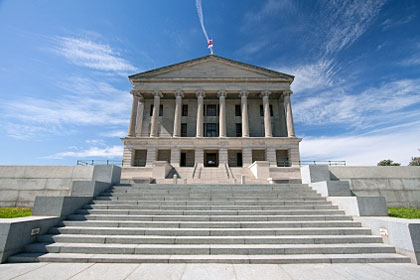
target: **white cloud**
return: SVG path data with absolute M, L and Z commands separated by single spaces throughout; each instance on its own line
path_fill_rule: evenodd
M 6 100 L 1 102 L 0 106 L 3 110 L 3 117 L 7 118 L 6 132 L 12 137 L 20 139 L 27 139 L 46 134 L 68 134 L 72 129 L 71 125 L 76 126 L 96 126 L 111 125 L 124 127 L 127 126 L 131 101 L 131 96 L 126 92 L 115 88 L 106 82 L 83 78 L 73 78 L 59 85 L 70 93 L 61 97 L 58 93 L 55 98 L 43 98 L 21 97 L 17 100 Z M 21 126 L 28 127 L 23 134 L 19 132 L 22 129 L 15 129 Z
M 272 15 L 280 11 L 285 10 L 290 10 L 294 8 L 294 5 L 292 1 L 288 0 L 267 0 L 259 10 L 257 11 L 248 12 L 246 15 L 247 20 L 252 22 L 253 21 L 258 21 L 263 19 L 268 16 Z
M 351 127 L 366 127 L 366 125 L 373 126 L 385 123 L 393 123 L 411 118 L 415 116 L 420 117 L 420 112 L 418 110 L 409 110 L 410 106 L 420 104 L 420 79 L 410 80 L 407 79 L 386 83 L 377 88 L 371 88 L 366 90 L 359 94 L 352 94 L 340 92 L 339 90 L 315 94 L 297 100 L 294 106 L 295 121 L 310 125 L 336 124 L 338 123 L 345 124 Z M 404 108 L 405 112 L 401 112 Z
M 366 135 L 328 137 L 311 137 L 303 138 L 300 148 L 302 160 L 345 160 L 348 165 L 375 165 L 380 161 L 384 159 L 389 159 L 407 166 L 412 156 L 418 156 L 420 145 L 420 123 L 418 123 L 407 126 L 403 129 L 399 128 L 387 133 L 366 136 Z
M 137 68 L 132 65 L 126 60 L 120 57 L 119 53 L 108 45 L 80 38 L 70 37 L 56 37 L 54 40 L 56 44 L 53 50 L 58 54 L 63 56 L 75 65 L 82 66 L 102 71 L 108 71 L 124 73 L 127 72 L 135 72 Z
M 396 18 L 389 18 L 382 22 L 382 29 L 385 30 L 402 25 L 406 24 L 410 22 L 415 19 L 416 15 L 415 16 L 414 14 L 407 17 L 402 18 L 399 16 Z
M 119 137 L 119 138 L 121 137 L 125 137 L 127 135 L 127 131 L 125 130 L 114 130 L 110 131 L 107 131 L 100 134 L 101 136 L 108 137 Z
M 79 151 L 71 151 L 58 153 L 47 157 L 50 158 L 59 159 L 64 158 L 68 158 L 70 157 L 83 159 L 84 158 L 98 157 L 107 158 L 113 158 L 122 157 L 123 151 L 123 147 L 121 146 L 114 146 L 108 147 L 108 146 L 104 148 L 98 147 L 91 147 L 85 150 Z
M 355 1 L 349 0 L 347 1 L 324 1 L 325 5 L 322 7 L 323 13 L 319 18 L 321 19 L 319 22 L 320 31 L 325 33 L 324 35 L 327 40 L 325 42 L 325 51 L 330 54 L 335 53 L 353 44 L 358 38 L 364 34 L 372 22 L 379 13 L 385 1 L 375 0 L 365 0 Z
M 282 72 L 290 74 L 295 76 L 295 80 L 292 84 L 292 89 L 296 92 L 301 92 L 308 89 L 314 90 L 328 87 L 333 85 L 333 77 L 335 74 L 335 68 L 332 60 L 322 60 L 322 59 L 315 63 L 289 68 L 279 68 L 278 70 Z

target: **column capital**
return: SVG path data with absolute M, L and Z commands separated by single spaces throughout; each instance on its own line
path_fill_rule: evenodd
M 289 96 L 294 92 L 291 90 L 285 90 L 281 93 L 285 96 Z
M 196 96 L 199 97 L 203 97 L 203 99 L 206 95 L 205 91 L 203 90 L 197 90 L 196 92 Z
M 163 95 L 162 92 L 159 90 L 154 90 L 152 94 L 156 97 L 157 96 L 161 97 L 162 99 Z
M 268 97 L 271 93 L 271 91 L 267 90 L 265 90 L 261 92 L 260 96 L 262 97 L 266 97 L 267 96 Z
M 217 96 L 219 97 L 224 96 L 222 97 L 226 97 L 227 93 L 227 91 L 225 90 L 221 90 L 217 92 Z
M 181 90 L 175 90 L 174 93 L 175 96 L 178 97 L 182 97 L 183 99 L 184 95 L 184 92 Z
M 249 91 L 245 90 L 241 90 L 239 94 L 241 98 L 242 97 L 247 97 L 249 95 Z
M 140 98 L 144 98 L 143 97 L 141 93 L 140 90 L 134 90 L 134 89 L 130 91 L 130 95 L 131 94 L 136 97 Z

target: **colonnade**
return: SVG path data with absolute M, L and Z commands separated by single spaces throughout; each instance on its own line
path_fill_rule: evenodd
M 141 136 L 144 110 L 144 99 L 140 92 L 136 90 L 132 90 L 133 100 L 130 118 L 128 137 Z M 176 99 L 175 104 L 174 124 L 173 137 L 180 137 L 181 130 L 182 99 L 184 95 L 183 91 L 177 89 L 174 93 Z M 272 131 L 270 111 L 269 98 L 271 91 L 266 90 L 261 92 L 260 96 L 263 103 L 265 137 L 272 137 Z M 226 100 L 227 91 L 222 90 L 217 93 L 219 100 L 219 137 L 226 137 Z M 203 121 L 204 99 L 206 96 L 205 90 L 198 90 L 196 93 L 197 100 L 196 137 L 203 137 Z M 160 100 L 164 95 L 159 91 L 153 91 L 154 100 L 152 116 L 150 137 L 158 137 L 158 129 Z M 283 91 L 285 113 L 288 137 L 295 137 L 293 118 L 290 97 L 291 91 Z M 249 130 L 248 109 L 247 100 L 249 91 L 240 91 L 239 95 L 241 99 L 242 137 L 249 137 Z

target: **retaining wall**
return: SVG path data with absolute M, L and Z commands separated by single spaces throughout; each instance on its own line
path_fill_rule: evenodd
M 388 166 L 384 167 L 380 166 L 365 167 L 349 166 L 329 166 L 330 175 L 332 180 L 341 180 L 349 181 L 351 190 L 356 196 L 384 196 L 388 207 L 401 207 L 420 208 L 420 167 L 410 166 Z
M 112 184 L 118 184 L 121 168 L 110 165 L 98 165 L 96 166 L 0 166 L 0 207 L 32 207 L 36 196 L 67 196 L 72 194 L 73 182 L 84 181 L 86 182 L 95 181 Z

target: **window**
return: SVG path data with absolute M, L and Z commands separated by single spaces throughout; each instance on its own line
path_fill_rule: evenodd
M 260 116 L 264 116 L 264 110 L 263 105 L 260 105 Z M 273 109 L 272 105 L 269 105 L 270 111 L 270 116 L 273 116 Z
M 206 107 L 206 115 L 209 116 L 217 116 L 217 108 L 216 104 L 208 104 Z
M 241 123 L 237 123 L 236 126 L 236 137 L 242 137 L 242 125 Z
M 218 124 L 216 123 L 207 123 L 203 125 L 205 126 L 204 127 L 205 137 L 218 137 Z
M 187 137 L 187 123 L 181 123 L 181 137 Z
M 163 116 L 163 106 L 164 105 L 160 104 L 159 111 L 159 116 Z M 150 107 L 150 116 L 153 116 L 153 110 L 154 106 L 153 103 Z
M 235 105 L 235 116 L 241 116 L 241 105 Z
M 188 105 L 182 105 L 182 116 L 188 116 Z

